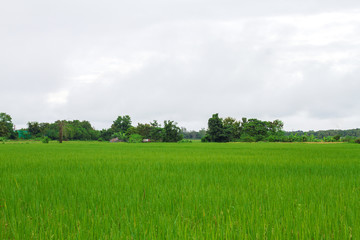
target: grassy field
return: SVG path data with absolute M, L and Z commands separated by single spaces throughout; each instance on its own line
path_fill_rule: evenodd
M 189 143 L 185 144 L 153 143 L 147 144 L 66 142 L 62 144 L 53 143 L 47 144 L 0 144 L 0 239 L 360 239 L 360 145 L 350 144 L 262 143 Z

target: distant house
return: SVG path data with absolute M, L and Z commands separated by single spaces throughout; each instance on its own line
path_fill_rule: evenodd
M 122 142 L 124 141 L 117 138 L 113 138 L 112 140 L 111 138 L 109 142 Z
M 143 143 L 150 142 L 152 141 L 149 139 L 143 139 L 142 141 Z

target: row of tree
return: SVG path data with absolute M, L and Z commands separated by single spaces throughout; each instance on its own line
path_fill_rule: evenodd
M 127 115 L 123 116 L 119 116 L 113 123 L 110 129 L 104 129 L 100 131 L 100 140 L 108 140 L 112 138 L 118 138 L 119 140 L 126 141 L 136 142 L 145 139 L 151 139 L 151 141 L 160 142 L 176 142 L 182 140 L 183 136 L 180 129 L 174 121 L 165 120 L 163 126 L 155 120 L 153 122 L 142 124 L 144 123 L 138 123 L 136 127 L 132 126 L 132 122 L 130 116 Z
M 224 119 L 220 118 L 218 114 L 213 114 L 211 118 L 208 121 L 208 129 L 205 136 L 202 139 L 203 142 L 228 142 L 232 141 L 239 142 L 254 142 L 258 141 L 281 142 L 316 142 L 320 141 L 329 142 L 337 142 L 341 141 L 348 142 L 355 142 L 360 143 L 360 129 L 344 130 L 332 130 L 313 132 L 315 131 L 305 132 L 298 131 L 296 132 L 287 132 L 283 131 L 283 122 L 279 120 L 269 121 L 262 121 L 254 118 L 250 119 L 244 118 L 240 121 L 230 117 Z
M 216 113 L 208 120 L 208 128 L 207 133 L 202 139 L 203 142 L 219 142 L 242 141 L 248 142 L 261 141 L 283 141 L 284 133 L 282 130 L 283 126 L 283 122 L 279 120 L 272 121 L 262 121 L 254 118 L 252 119 L 242 118 L 241 122 L 234 118 L 230 117 L 223 119 Z
M 360 128 L 356 128 L 358 129 L 340 130 L 327 130 L 313 131 L 313 130 L 305 132 L 303 131 L 293 131 L 287 132 L 284 134 L 289 135 L 295 135 L 295 134 L 303 136 L 302 135 L 312 136 L 310 135 L 312 135 L 318 139 L 321 139 L 330 137 L 334 136 L 338 136 L 342 138 L 351 137 L 357 138 L 360 137 Z
M 250 119 L 244 118 L 240 120 L 230 117 L 223 119 L 216 112 L 208 121 L 208 130 L 202 129 L 199 131 L 188 131 L 184 128 L 180 129 L 174 121 L 166 120 L 162 125 L 155 120 L 149 123 L 139 123 L 133 127 L 130 115 L 118 116 L 109 129 L 95 130 L 89 121 L 81 121 L 77 120 L 69 121 L 64 120 L 51 123 L 28 122 L 27 128 L 15 131 L 11 116 L 5 113 L 0 113 L 0 138 L 13 139 L 20 138 L 29 139 L 45 137 L 54 140 L 93 140 L 108 141 L 115 138 L 120 141 L 139 142 L 146 138 L 156 142 L 176 142 L 184 139 L 200 139 L 204 142 L 228 142 L 232 141 L 249 142 L 263 141 L 276 142 L 307 142 L 324 141 L 328 142 L 343 141 L 354 142 L 360 135 L 360 129 L 344 130 L 336 130 L 301 132 L 303 131 L 289 132 L 283 131 L 283 122 L 279 120 L 269 121 L 262 121 L 254 118 Z
M 144 139 L 151 139 L 151 141 L 162 142 L 176 142 L 183 139 L 183 135 L 181 130 L 174 121 L 165 120 L 163 126 L 155 120 L 153 122 L 144 124 L 140 123 L 136 126 L 132 126 L 132 122 L 130 116 L 127 115 L 118 117 L 113 123 L 109 129 L 95 130 L 89 121 L 81 121 L 77 120 L 69 121 L 64 120 L 51 123 L 27 122 L 27 129 L 22 129 L 15 131 L 10 115 L 4 113 L 0 113 L 0 137 L 11 139 L 22 138 L 27 139 L 42 138 L 46 137 L 53 140 L 96 140 L 107 141 L 113 138 L 116 138 L 121 141 L 141 141 Z

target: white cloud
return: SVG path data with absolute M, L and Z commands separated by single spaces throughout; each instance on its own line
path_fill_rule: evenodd
M 61 91 L 49 93 L 47 95 L 47 102 L 51 104 L 52 105 L 63 105 L 67 103 L 68 103 L 69 90 L 62 90 Z
M 221 116 L 265 118 L 269 120 L 279 118 L 285 120 L 285 127 L 309 129 L 341 128 L 354 128 L 360 125 L 360 111 L 357 105 L 359 83 L 360 49 L 360 2 L 347 0 L 341 1 L 298 1 L 286 3 L 282 1 L 233 1 L 217 2 L 191 1 L 120 2 L 108 0 L 104 2 L 88 1 L 85 5 L 72 1 L 63 1 L 51 4 L 45 1 L 37 0 L 35 5 L 24 1 L 12 2 L 0 12 L 0 51 L 4 53 L 0 57 L 0 79 L 2 86 L 0 93 L 4 98 L 20 97 L 13 101 L 0 103 L 0 108 L 10 113 L 18 126 L 29 120 L 52 121 L 59 119 L 86 119 L 101 127 L 109 127 L 117 115 L 130 114 L 135 122 L 147 122 L 153 120 L 173 119 L 189 129 L 198 129 L 205 126 L 212 113 L 219 112 Z M 14 18 L 15 9 L 22 13 Z

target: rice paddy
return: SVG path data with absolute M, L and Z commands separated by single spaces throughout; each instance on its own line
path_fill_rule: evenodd
M 352 144 L 256 143 L 149 143 L 144 144 L 81 142 L 66 142 L 62 144 L 53 142 L 48 144 L 35 143 L 27 144 L 0 144 L 0 239 L 360 239 L 360 145 Z

